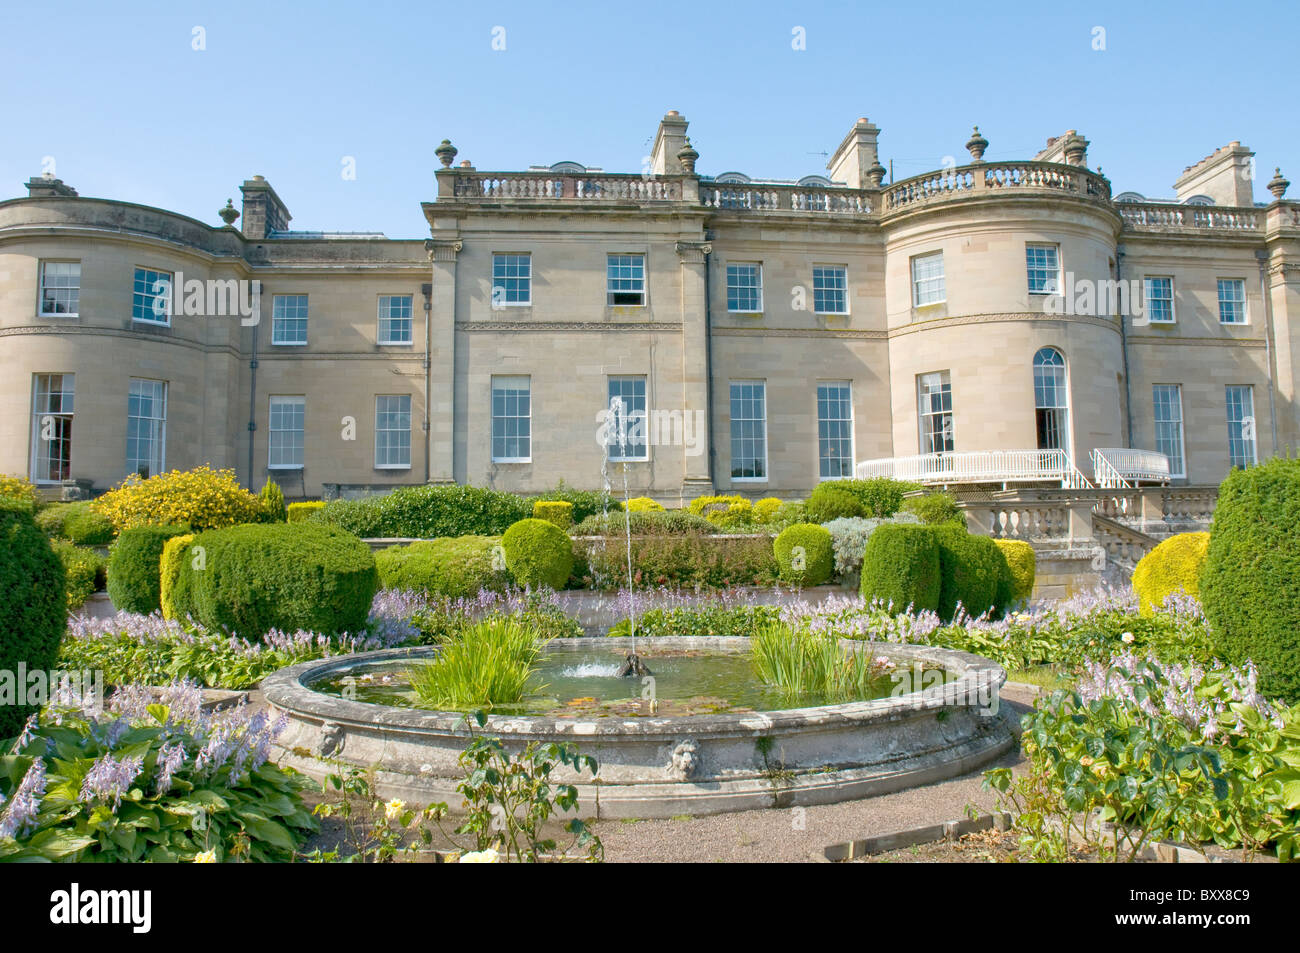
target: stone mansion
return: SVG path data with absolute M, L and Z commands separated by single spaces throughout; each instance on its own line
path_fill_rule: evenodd
M 242 210 L 227 202 L 210 223 L 116 199 L 86 198 L 55 177 L 32 178 L 27 196 L 0 202 L 0 472 L 101 491 L 130 475 L 208 464 L 232 468 L 255 490 L 273 475 L 290 497 L 330 496 L 451 480 L 528 493 L 554 486 L 597 487 L 606 460 L 625 464 L 632 492 L 673 503 L 712 490 L 794 498 L 823 479 L 883 473 L 941 483 L 1108 485 L 1107 480 L 1215 484 L 1229 471 L 1300 443 L 1300 209 L 1280 171 L 1267 181 L 1268 202 L 1256 202 L 1252 152 L 1235 141 L 1184 170 L 1167 199 L 1120 192 L 1088 164 L 1086 139 L 1071 129 L 1025 161 L 984 161 L 987 140 L 975 130 L 968 163 L 888 183 L 877 151 L 878 127 L 860 118 L 834 151 L 824 174 L 791 181 L 698 172 L 685 118 L 674 111 L 662 117 L 646 170 L 614 174 L 569 161 L 512 172 L 480 171 L 443 140 L 433 199 L 422 204 L 429 236 L 404 241 L 377 234 L 292 231 L 287 205 L 261 175 L 242 183 Z

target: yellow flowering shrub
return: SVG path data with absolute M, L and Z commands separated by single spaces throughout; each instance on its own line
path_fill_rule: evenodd
M 40 500 L 37 488 L 24 477 L 0 474 L 0 498 L 6 498 L 17 499 L 29 504 L 34 510 L 39 504 Z
M 649 497 L 639 497 L 628 500 L 624 508 L 630 512 L 664 512 L 666 507 Z
M 761 523 L 767 523 L 773 520 L 784 504 L 779 498 L 769 497 L 758 500 L 753 506 L 754 518 Z
M 118 531 L 137 526 L 187 523 L 196 531 L 218 528 L 259 521 L 265 517 L 263 506 L 256 496 L 240 485 L 232 469 L 214 470 L 204 465 L 188 471 L 168 471 L 143 480 L 136 476 L 130 477 L 92 503 L 93 507 L 108 518 Z

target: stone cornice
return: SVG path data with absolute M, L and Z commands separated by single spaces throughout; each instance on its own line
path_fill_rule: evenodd
M 720 327 L 715 325 L 712 329 L 714 336 L 749 337 L 818 338 L 834 338 L 858 340 L 886 340 L 888 336 L 886 331 L 872 330 L 820 328 L 774 328 L 762 326 L 746 327 Z
M 1118 335 L 1120 331 L 1118 323 L 1112 319 L 1081 315 L 1052 315 L 1039 312 L 1012 312 L 1008 313 L 985 313 L 937 319 L 891 328 L 888 333 L 890 338 L 898 337 L 930 330 L 941 330 L 945 328 L 978 324 L 1032 322 L 1067 322 L 1087 324 L 1113 331 Z
M 241 358 L 245 355 L 236 346 L 225 344 L 209 344 L 168 334 L 144 333 L 122 329 L 79 325 L 32 325 L 0 328 L 0 337 L 17 336 L 48 336 L 59 335 L 109 337 L 128 340 L 138 345 L 145 343 L 159 343 L 209 353 L 226 353 L 233 357 Z
M 1237 347 L 1264 348 L 1268 345 L 1264 338 L 1224 338 L 1159 336 L 1155 335 L 1138 335 L 1131 333 L 1126 337 L 1130 346 L 1151 345 L 1163 347 L 1172 345 L 1177 346 Z
M 681 322 L 606 322 L 524 321 L 514 322 L 504 321 L 458 320 L 455 325 L 456 331 L 510 333 L 549 332 L 624 332 L 681 333 L 683 326 Z

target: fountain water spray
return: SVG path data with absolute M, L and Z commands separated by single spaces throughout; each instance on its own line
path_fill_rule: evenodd
M 613 396 L 610 401 L 610 412 L 606 427 L 606 438 L 603 442 L 604 454 L 602 465 L 602 477 L 605 493 L 609 496 L 610 486 L 608 471 L 610 437 L 617 439 L 623 461 L 624 504 L 628 597 L 628 611 L 632 648 L 617 674 L 621 677 L 642 677 L 652 674 L 636 652 L 636 616 L 630 524 L 628 466 L 626 459 L 626 449 L 630 441 L 627 432 L 628 419 L 624 402 L 620 396 Z M 612 420 L 613 426 L 612 432 L 608 425 Z M 608 513 L 606 508 L 606 523 Z

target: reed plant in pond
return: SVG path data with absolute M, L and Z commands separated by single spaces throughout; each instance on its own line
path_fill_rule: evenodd
M 860 643 L 850 647 L 843 646 L 836 635 L 803 626 L 792 626 L 784 622 L 774 621 L 762 625 L 751 640 L 751 661 L 755 675 L 765 683 L 779 689 L 792 700 L 798 698 L 834 703 L 878 697 L 888 691 L 892 666 L 883 659 L 878 659 L 868 644 Z
M 430 662 L 413 667 L 409 675 L 412 690 L 423 706 L 441 709 L 489 708 L 518 703 L 523 697 L 538 660 L 548 640 L 539 638 L 536 630 L 514 619 L 498 617 L 467 626 L 459 635 L 443 642 L 438 656 Z

